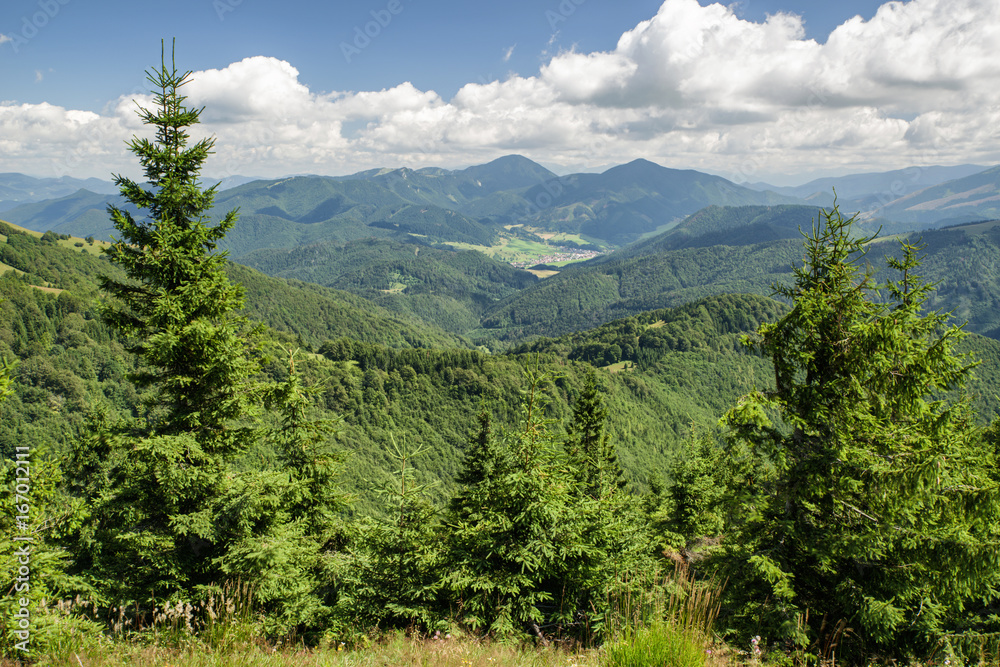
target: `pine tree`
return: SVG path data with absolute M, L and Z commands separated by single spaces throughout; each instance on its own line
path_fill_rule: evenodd
M 563 599 L 560 611 L 554 618 L 567 630 L 572 630 L 583 641 L 603 636 L 607 628 L 609 604 L 617 596 L 628 596 L 626 589 L 653 565 L 646 546 L 648 538 L 631 494 L 626 491 L 624 476 L 617 459 L 616 449 L 605 429 L 607 413 L 595 374 L 591 371 L 573 408 L 573 417 L 567 429 L 568 437 L 564 444 L 570 472 L 575 479 L 571 489 L 570 513 L 579 530 L 579 547 L 565 562 Z
M 433 629 L 445 615 L 440 597 L 442 573 L 442 550 L 437 529 L 437 511 L 427 498 L 426 492 L 434 485 L 416 483 L 412 460 L 427 452 L 426 446 L 411 448 L 404 442 L 398 445 L 393 437 L 391 457 L 399 464 L 396 480 L 378 491 L 388 504 L 386 516 L 362 521 L 345 592 L 341 597 L 340 612 L 347 624 L 365 623 L 370 626 Z
M 746 474 L 733 490 L 742 502 L 739 520 L 729 527 L 727 560 L 732 576 L 727 590 L 754 634 L 791 641 L 818 651 L 838 641 L 837 658 L 864 658 L 876 651 L 899 657 L 930 650 L 959 625 L 965 604 L 994 595 L 1000 580 L 1000 552 L 996 548 L 1000 515 L 990 453 L 981 448 L 967 401 L 950 399 L 970 373 L 975 362 L 954 350 L 964 334 L 941 313 L 924 311 L 933 287 L 916 275 L 918 247 L 903 245 L 903 258 L 888 262 L 899 278 L 879 286 L 861 264 L 869 237 L 857 237 L 835 206 L 807 239 L 805 265 L 795 270 L 795 285 L 777 291 L 795 304 L 780 321 L 760 327 L 759 340 L 749 343 L 774 359 L 775 388 L 746 395 L 725 417 L 733 454 L 748 450 L 757 462 L 741 464 Z
M 296 350 L 289 356 L 289 371 L 287 379 L 272 388 L 266 399 L 267 406 L 280 414 L 281 422 L 270 436 L 280 457 L 279 467 L 288 472 L 292 479 L 286 499 L 286 503 L 293 516 L 302 517 L 308 525 L 307 533 L 319 539 L 332 527 L 336 514 L 347 505 L 348 497 L 339 490 L 338 479 L 343 469 L 345 455 L 333 446 L 331 438 L 338 430 L 343 419 L 320 419 L 312 416 L 313 407 L 310 397 L 319 393 L 315 387 L 304 386 L 295 365 Z
M 565 563 L 580 550 L 580 523 L 569 511 L 572 477 L 558 459 L 550 423 L 544 416 L 544 388 L 550 377 L 536 368 L 525 371 L 527 385 L 522 406 L 523 421 L 518 429 L 495 436 L 488 414 L 480 414 L 479 429 L 466 456 L 464 469 L 459 478 L 463 484 L 452 500 L 445 522 L 448 533 L 448 571 L 444 582 L 459 605 L 460 620 L 476 630 L 497 636 L 542 635 L 540 627 L 558 612 L 566 572 Z
M 624 487 L 624 479 L 615 448 L 604 428 L 607 417 L 607 412 L 598 389 L 595 373 L 589 372 L 585 385 L 573 408 L 573 417 L 568 429 L 569 437 L 565 445 L 571 466 L 575 469 L 580 489 L 584 493 L 594 499 L 605 497 L 615 489 Z
M 701 538 L 712 538 L 721 534 L 723 527 L 723 507 L 730 485 L 727 476 L 727 466 L 723 465 L 722 454 L 714 436 L 709 433 L 694 434 L 669 469 L 669 483 L 654 477 L 651 481 L 651 493 L 644 500 L 645 512 L 654 540 L 653 548 L 659 555 L 669 555 L 695 548 Z
M 155 109 L 139 108 L 142 122 L 157 129 L 155 141 L 134 136 L 128 147 L 138 156 L 147 181 L 142 185 L 120 175 L 114 177 L 123 197 L 137 209 L 149 212 L 146 220 L 138 220 L 127 210 L 109 205 L 109 214 L 121 237 L 105 252 L 125 271 L 128 281 L 103 278 L 100 286 L 113 299 L 104 312 L 106 321 L 125 336 L 129 350 L 141 357 L 145 368 L 133 378 L 138 385 L 156 390 L 149 404 L 155 408 L 151 428 L 156 434 L 193 434 L 207 453 L 233 454 L 245 446 L 248 430 L 234 427 L 234 421 L 246 415 L 254 393 L 252 379 L 257 367 L 251 356 L 256 344 L 256 333 L 238 313 L 243 307 L 243 287 L 230 282 L 225 271 L 226 253 L 216 251 L 217 244 L 237 220 L 237 211 L 230 211 L 219 224 L 210 227 L 206 217 L 214 201 L 215 187 L 201 190 L 199 171 L 212 150 L 215 139 L 204 139 L 189 147 L 187 128 L 199 122 L 200 109 L 187 108 L 180 90 L 189 80 L 190 72 L 179 73 L 172 61 L 169 69 L 164 59 L 160 68 L 146 73 L 154 88 Z
M 197 176 L 214 143 L 208 138 L 188 147 L 187 128 L 198 122 L 200 110 L 187 108 L 179 90 L 190 78 L 161 58 L 161 67 L 146 73 L 154 89 L 155 108 L 138 111 L 144 123 L 156 128 L 156 140 L 134 137 L 129 146 L 141 163 L 148 182 L 142 185 L 120 175 L 114 178 L 124 198 L 148 216 L 138 221 L 130 212 L 111 205 L 108 211 L 121 236 L 106 252 L 124 271 L 128 280 L 102 279 L 102 287 L 111 299 L 104 312 L 107 322 L 123 335 L 129 349 L 138 356 L 141 369 L 133 381 L 151 390 L 146 418 L 127 424 L 102 423 L 80 443 L 78 470 L 100 473 L 76 479 L 77 488 L 90 500 L 90 519 L 81 536 L 78 566 L 106 584 L 106 595 L 116 601 L 190 595 L 197 587 L 224 581 L 230 548 L 240 535 L 272 530 L 280 516 L 273 510 L 284 490 L 280 477 L 266 475 L 256 479 L 232 475 L 231 464 L 260 435 L 252 417 L 257 393 L 256 332 L 238 312 L 243 302 L 241 287 L 230 282 L 225 271 L 226 256 L 215 247 L 236 221 L 235 210 L 213 227 L 205 217 L 212 204 L 215 189 L 201 190 Z M 253 497 L 253 504 L 233 501 Z

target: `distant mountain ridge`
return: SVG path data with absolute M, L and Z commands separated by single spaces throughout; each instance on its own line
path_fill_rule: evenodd
M 1000 165 L 980 172 L 923 189 L 896 199 L 877 209 L 877 214 L 883 217 L 906 222 L 934 222 L 940 225 L 1000 219 Z
M 832 205 L 834 189 L 842 202 L 848 202 L 879 198 L 886 202 L 919 190 L 952 180 L 963 178 L 986 170 L 988 166 L 968 165 L 953 166 L 915 166 L 883 172 L 859 173 L 835 177 L 818 178 L 798 186 L 775 186 L 762 182 L 745 184 L 750 188 L 760 190 L 770 190 L 779 194 L 803 199 L 817 206 Z
M 118 191 L 112 182 L 94 178 L 78 179 L 66 176 L 55 178 L 37 178 L 18 173 L 0 173 L 0 211 L 5 211 L 23 204 L 36 202 L 68 196 L 82 189 L 98 194 L 113 194 Z
M 242 220 L 225 241 L 235 255 L 266 247 L 288 247 L 324 241 L 344 241 L 369 236 L 382 237 L 400 234 L 423 236 L 434 242 L 488 244 L 496 229 L 511 225 L 524 225 L 554 232 L 569 232 L 611 245 L 623 245 L 709 205 L 796 203 L 792 198 L 750 190 L 719 177 L 691 170 L 669 169 L 641 159 L 597 174 L 583 173 L 560 176 L 522 156 L 510 155 L 485 164 L 452 171 L 434 168 L 375 169 L 344 177 L 302 176 L 246 183 L 217 193 L 215 216 L 239 206 Z M 51 201 L 15 208 L 6 215 L 13 222 L 34 229 L 103 237 L 112 231 L 104 208 L 117 197 L 80 191 Z M 323 225 L 319 228 L 305 229 L 302 225 Z
M 692 170 L 669 169 L 642 158 L 597 174 L 587 173 L 573 174 L 549 181 L 527 191 L 523 196 L 539 209 L 527 218 L 537 226 L 553 230 L 574 232 L 608 241 L 615 245 L 624 245 L 710 205 L 733 205 L 801 203 L 795 199 L 768 192 L 759 192 L 735 184 L 723 178 Z
M 523 242 L 542 248 L 562 242 L 581 248 L 614 250 L 638 241 L 638 245 L 616 257 L 648 251 L 660 252 L 722 244 L 733 246 L 783 239 L 798 239 L 798 228 L 807 228 L 818 213 L 822 192 L 810 202 L 784 194 L 741 186 L 720 177 L 692 170 L 670 169 L 641 158 L 599 173 L 580 173 L 561 176 L 522 156 L 508 155 L 485 164 L 454 170 L 435 168 L 380 168 L 340 177 L 304 176 L 252 181 L 218 192 L 211 216 L 217 219 L 234 207 L 240 210 L 239 222 L 222 243 L 235 259 L 266 249 L 288 249 L 319 244 L 343 244 L 362 239 L 386 239 L 441 248 L 495 249 Z M 898 234 L 942 224 L 1000 218 L 1000 167 L 994 167 L 897 196 L 909 187 L 978 169 L 974 164 L 960 167 L 935 167 L 817 180 L 800 187 L 799 194 L 813 187 L 837 187 L 842 212 L 861 211 L 861 220 L 882 226 L 884 234 Z M 105 238 L 114 233 L 106 209 L 109 203 L 124 206 L 119 196 L 80 190 L 58 198 L 23 204 L 5 213 L 6 219 L 31 229 Z M 284 266 L 282 270 L 297 273 L 296 266 Z M 892 198 L 877 190 L 886 186 Z M 729 215 L 728 206 L 743 211 Z M 674 227 L 674 234 L 657 236 Z

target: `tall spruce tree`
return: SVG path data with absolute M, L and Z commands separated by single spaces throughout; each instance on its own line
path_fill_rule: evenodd
M 225 271 L 226 253 L 217 251 L 217 243 L 236 222 L 237 211 L 230 211 L 216 226 L 209 225 L 207 215 L 214 201 L 215 186 L 203 191 L 199 182 L 200 169 L 214 147 L 214 139 L 204 139 L 189 147 L 187 128 L 199 122 L 200 109 L 187 108 L 180 90 L 189 80 L 190 72 L 181 73 L 164 59 L 160 68 L 146 73 L 154 88 L 155 108 L 138 110 L 143 123 L 156 129 L 155 141 L 135 136 L 128 146 L 138 157 L 147 181 L 141 184 L 120 175 L 114 177 L 123 197 L 137 209 L 149 212 L 146 218 L 137 221 L 130 211 L 111 205 L 108 212 L 121 237 L 105 252 L 124 270 L 129 280 L 102 279 L 101 287 L 112 299 L 105 311 L 105 320 L 124 335 L 129 350 L 138 355 L 145 366 L 133 379 L 140 386 L 153 388 L 151 430 L 158 434 L 191 434 L 207 452 L 230 455 L 243 448 L 248 431 L 234 427 L 234 421 L 246 415 L 254 394 L 251 379 L 258 368 L 250 355 L 257 341 L 245 318 L 238 315 L 243 306 L 243 286 L 231 283 Z
M 923 657 L 965 625 L 965 605 L 994 597 L 1000 580 L 1000 506 L 995 482 L 990 479 L 992 453 L 981 447 L 967 402 L 953 399 L 975 363 L 955 349 L 964 334 L 941 313 L 924 310 L 933 287 L 916 275 L 918 247 L 903 245 L 903 257 L 888 262 L 896 278 L 879 286 L 861 264 L 869 237 L 858 237 L 835 206 L 807 239 L 805 265 L 796 269 L 794 286 L 776 290 L 795 304 L 779 322 L 762 326 L 751 344 L 774 359 L 775 387 L 747 394 L 725 417 L 733 453 L 750 452 L 757 461 L 740 464 L 746 474 L 732 490 L 741 502 L 739 521 L 728 527 L 726 559 L 731 577 L 727 589 L 731 603 L 749 624 L 750 633 L 811 647 L 817 653 L 836 645 L 836 658 L 862 660 L 874 654 Z
M 180 89 L 190 78 L 163 58 L 159 68 L 146 73 L 154 88 L 155 108 L 138 110 L 144 123 L 156 129 L 155 140 L 134 137 L 128 146 L 138 156 L 146 177 L 144 185 L 116 175 L 123 197 L 147 216 L 138 220 L 130 212 L 111 205 L 108 211 L 121 236 L 106 252 L 124 270 L 127 280 L 102 279 L 102 287 L 111 298 L 105 310 L 106 321 L 123 335 L 129 349 L 139 357 L 141 371 L 132 379 L 150 391 L 145 418 L 127 424 L 98 419 L 77 451 L 77 491 L 90 499 L 90 519 L 82 530 L 77 567 L 104 582 L 107 598 L 117 601 L 163 597 L 188 597 L 196 587 L 221 582 L 231 570 L 229 548 L 275 527 L 286 483 L 274 475 L 253 479 L 232 473 L 231 464 L 259 434 L 251 418 L 256 395 L 256 332 L 238 312 L 243 303 L 242 288 L 230 282 L 224 269 L 227 256 L 215 247 L 236 220 L 235 210 L 213 227 L 205 217 L 212 204 L 215 189 L 201 190 L 197 176 L 214 143 L 209 138 L 188 146 L 187 128 L 198 122 L 200 110 L 186 107 Z
M 590 372 L 573 407 L 573 417 L 567 428 L 568 437 L 564 445 L 571 474 L 576 478 L 571 491 L 571 512 L 580 532 L 580 547 L 566 558 L 561 612 L 553 617 L 567 630 L 585 642 L 595 637 L 605 638 L 615 597 L 625 597 L 638 592 L 629 589 L 640 581 L 639 574 L 648 572 L 654 564 L 648 553 L 648 537 L 632 495 L 625 490 L 624 476 L 617 459 L 616 449 L 605 429 L 607 413 L 595 373 Z
M 573 418 L 567 430 L 569 436 L 565 445 L 570 463 L 575 469 L 580 491 L 594 499 L 606 497 L 615 489 L 624 487 L 624 479 L 615 448 L 610 441 L 610 435 L 604 431 L 607 411 L 599 392 L 595 373 L 589 372 L 584 387 L 573 408 Z
M 475 630 L 497 636 L 542 635 L 542 629 L 558 612 L 564 591 L 567 559 L 573 559 L 580 550 L 580 521 L 569 511 L 573 479 L 566 467 L 559 464 L 550 423 L 544 416 L 544 389 L 551 378 L 536 368 L 525 371 L 527 385 L 522 406 L 523 420 L 519 429 L 495 435 L 487 412 L 480 415 L 478 431 L 466 455 L 460 489 L 452 499 L 446 518 L 449 570 L 443 579 L 453 598 L 459 601 L 460 619 Z

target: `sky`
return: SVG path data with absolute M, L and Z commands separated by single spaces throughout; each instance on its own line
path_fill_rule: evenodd
M 89 0 L 5 0 L 0 7 L 0 171 L 42 176 L 109 177 L 113 173 L 141 175 L 125 141 L 146 131 L 136 116 L 137 105 L 151 105 L 144 71 L 160 63 L 160 39 L 176 40 L 176 66 L 193 74 L 184 90 L 191 105 L 205 108 L 194 138 L 213 134 L 217 152 L 204 167 L 205 175 L 275 177 L 302 173 L 340 175 L 377 167 L 463 167 L 517 152 L 558 172 L 597 171 L 641 157 L 669 167 L 707 171 L 740 182 L 801 183 L 815 177 L 929 165 L 1000 164 L 1000 3 L 995 0 L 914 0 L 881 4 L 876 0 L 742 0 L 724 5 L 703 0 L 511 0 L 481 3 L 453 0 L 365 0 L 353 2 L 234 0 Z

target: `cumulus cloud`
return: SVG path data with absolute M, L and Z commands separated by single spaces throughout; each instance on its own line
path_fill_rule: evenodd
M 1 45 L 7 42 L 12 41 L 12 37 L 2 33 L 0 33 L 0 45 Z
M 915 0 L 886 3 L 868 22 L 857 16 L 837 28 L 823 44 L 806 38 L 801 17 L 779 13 L 758 24 L 741 18 L 738 4 L 701 6 L 697 0 L 665 0 L 655 15 L 621 35 L 613 51 L 585 53 L 566 51 L 550 57 L 534 76 L 512 75 L 504 80 L 464 85 L 450 100 L 405 82 L 384 90 L 315 92 L 302 83 L 292 63 L 265 56 L 251 57 L 221 69 L 196 72 L 186 92 L 192 104 L 206 107 L 199 132 L 216 135 L 218 153 L 205 169 L 214 176 L 237 173 L 270 176 L 304 172 L 338 174 L 379 166 L 464 165 L 512 152 L 578 169 L 644 157 L 670 166 L 706 169 L 741 181 L 819 170 L 866 170 L 927 163 L 1000 162 L 1000 59 L 995 58 L 995 44 L 1000 43 L 1000 4 L 992 0 Z M 121 171 L 121 139 L 140 130 L 131 96 L 123 96 L 99 116 L 43 105 L 0 104 L 0 150 L 5 168 L 27 171 L 18 160 L 55 158 L 66 145 L 93 152 L 94 174 L 110 165 Z

